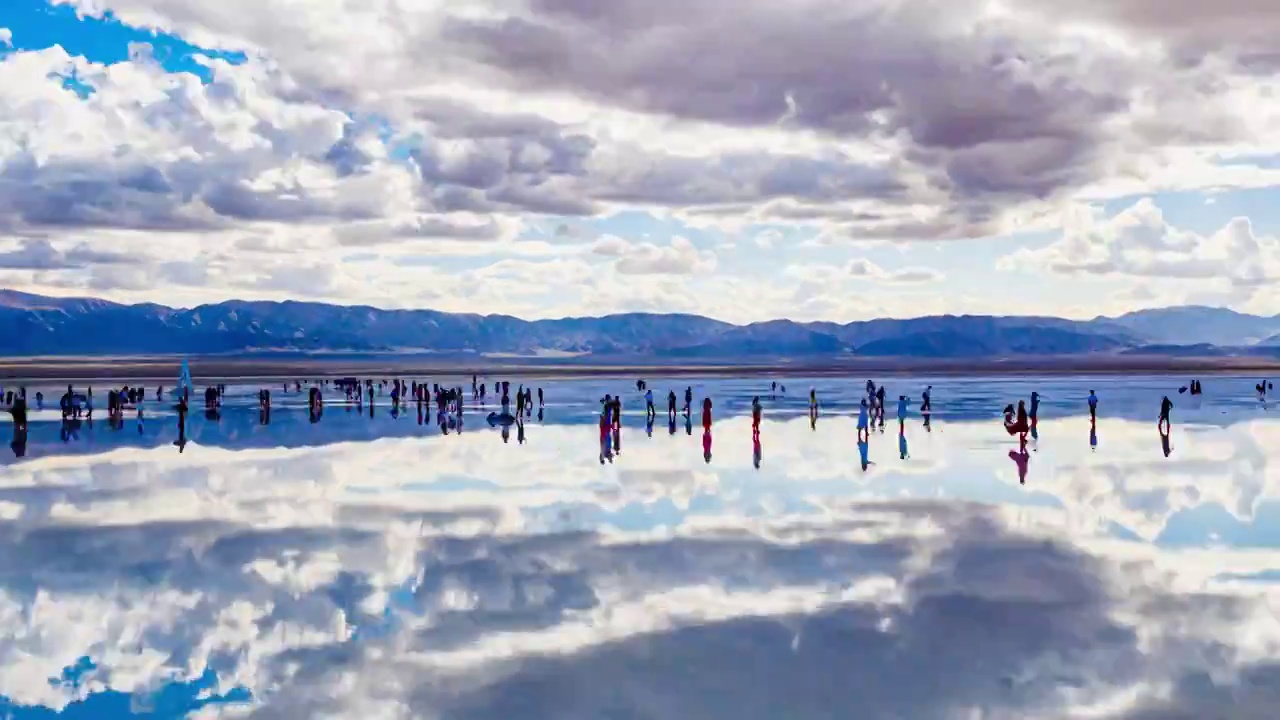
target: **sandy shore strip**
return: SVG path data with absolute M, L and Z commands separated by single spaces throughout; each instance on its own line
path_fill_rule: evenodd
M 782 360 L 745 363 L 717 362 L 662 363 L 644 360 L 586 361 L 469 357 L 465 358 L 298 356 L 283 358 L 241 357 L 189 357 L 190 372 L 196 379 L 297 379 L 351 376 L 380 378 L 433 376 L 466 377 L 471 375 L 540 378 L 611 377 L 637 378 L 671 376 L 734 377 L 757 376 L 795 377 L 888 375 L 1033 375 L 1122 374 L 1265 374 L 1280 372 L 1280 360 L 1261 357 L 1224 357 L 1198 358 L 1143 356 L 1094 355 L 1054 357 L 1020 357 L 981 359 L 855 358 L 836 360 Z M 180 371 L 182 357 L 64 357 L 0 358 L 0 376 L 5 382 L 104 379 L 173 381 Z

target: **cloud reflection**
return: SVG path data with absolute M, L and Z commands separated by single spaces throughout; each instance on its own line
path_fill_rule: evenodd
M 239 687 L 250 717 L 649 718 L 818 718 L 856 710 L 865 717 L 1059 718 L 1082 714 L 1134 720 L 1196 709 L 1199 716 L 1247 717 L 1270 704 L 1280 632 L 1277 595 L 1268 583 L 1231 579 L 1273 571 L 1278 423 L 1263 419 L 1174 426 L 1178 451 L 1165 458 L 1153 423 L 1100 417 L 1095 452 L 1084 417 L 1042 418 L 1023 473 L 1008 456 L 1019 449 L 996 420 L 908 421 L 904 434 L 871 432 L 864 473 L 848 415 L 765 417 L 757 442 L 747 416 L 718 418 L 710 444 L 701 433 L 653 432 L 628 418 L 602 466 L 600 432 L 589 424 L 528 423 L 523 442 L 504 444 L 476 415 L 475 430 L 290 447 L 119 447 L 87 457 L 37 455 L 0 473 L 0 693 L 18 705 L 61 708 L 105 690 L 142 695 L 168 683 L 217 678 L 209 692 L 224 695 Z M 80 685 L 46 682 L 87 654 L 97 668 Z M 312 433 L 305 414 L 278 409 L 269 427 Z

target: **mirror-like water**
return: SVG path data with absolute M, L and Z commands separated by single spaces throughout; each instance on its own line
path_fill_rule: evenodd
M 886 423 L 860 444 L 855 419 L 863 381 L 788 379 L 785 396 L 759 380 L 653 379 L 657 419 L 650 427 L 633 380 L 546 381 L 546 407 L 515 428 L 490 427 L 486 408 L 468 401 L 460 428 L 415 405 L 393 412 L 386 394 L 356 407 L 327 390 L 323 415 L 309 417 L 304 394 L 273 392 L 270 417 L 259 413 L 255 386 L 231 385 L 216 417 L 194 404 L 178 444 L 176 413 L 149 388 L 142 420 L 60 422 L 56 388 L 44 388 L 45 410 L 32 410 L 26 438 L 0 468 L 0 708 L 16 717 L 126 717 L 721 718 L 1138 718 L 1272 717 L 1280 679 L 1280 554 L 1280 417 L 1256 398 L 1253 378 L 1206 378 L 1202 398 L 1178 393 L 1179 380 L 1142 378 L 889 378 Z M 1035 389 L 1043 396 L 1035 435 L 1022 450 L 1000 423 L 1000 409 Z M 607 392 L 623 394 L 622 428 L 601 441 L 598 400 Z M 692 385 L 696 410 L 668 422 L 666 394 Z M 1156 430 L 1160 398 L 1174 401 L 1171 431 Z M 933 412 L 927 427 L 918 412 L 921 391 L 932 383 Z M 715 420 L 705 433 L 696 404 L 709 395 Z M 753 395 L 765 408 L 758 438 L 749 415 Z M 1085 399 L 1092 388 L 1100 397 L 1097 424 L 1090 423 Z M 910 414 L 899 431 L 897 395 L 910 395 Z M 808 412 L 810 385 L 822 405 L 815 420 Z

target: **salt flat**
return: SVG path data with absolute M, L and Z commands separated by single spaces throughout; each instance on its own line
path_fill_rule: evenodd
M 157 717 L 727 718 L 1132 718 L 1269 716 L 1280 681 L 1280 593 L 1280 419 L 1253 394 L 1257 378 L 1206 378 L 1204 397 L 1177 394 L 1186 378 L 1137 377 L 881 378 L 890 399 L 884 430 L 870 433 L 863 469 L 854 418 L 863 378 L 787 378 L 785 395 L 758 379 L 650 378 L 658 413 L 650 427 L 632 377 L 542 382 L 547 407 L 505 430 L 485 422 L 490 406 L 467 405 L 460 428 L 413 404 L 394 412 L 385 394 L 357 406 L 328 391 L 323 414 L 312 421 L 303 396 L 274 387 L 271 417 L 259 413 L 255 385 L 232 384 L 216 418 L 192 411 L 179 445 L 174 408 L 148 394 L 141 431 L 132 413 L 118 430 L 101 417 L 66 426 L 54 409 L 60 389 L 43 387 L 47 409 L 33 412 L 25 447 L 5 455 L 0 475 L 0 708 L 22 719 L 64 708 L 94 718 L 130 717 L 141 706 Z M 1043 396 L 1038 428 L 1023 454 L 999 422 L 999 410 L 1034 390 Z M 596 421 L 605 392 L 623 396 L 622 428 L 602 445 Z M 694 416 L 668 421 L 665 396 L 693 387 Z M 1164 394 L 1176 403 L 1167 440 L 1154 422 Z M 927 428 L 918 412 L 920 392 L 932 384 L 934 412 Z M 715 404 L 712 429 L 704 433 L 696 404 L 709 395 Z M 748 416 L 753 395 L 765 408 L 758 442 Z M 1100 397 L 1098 425 L 1091 428 L 1084 399 L 1092 388 Z M 899 393 L 913 399 L 902 433 L 894 416 Z M 822 406 L 815 420 L 807 412 L 810 385 Z

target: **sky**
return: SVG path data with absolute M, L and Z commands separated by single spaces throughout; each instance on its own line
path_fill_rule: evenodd
M 6 0 L 0 14 L 0 286 L 29 292 L 186 306 L 229 299 L 294 299 L 542 317 L 634 311 L 693 312 L 738 323 L 780 318 L 839 321 L 945 313 L 1042 314 L 1081 318 L 1191 302 L 1269 315 L 1280 313 L 1280 112 L 1277 52 L 1280 5 L 1262 0 L 1111 0 L 991 2 L 984 0 L 611 0 L 218 0 Z

